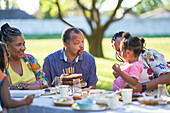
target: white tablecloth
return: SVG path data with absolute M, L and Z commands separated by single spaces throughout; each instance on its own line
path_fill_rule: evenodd
M 75 110 L 71 107 L 69 107 L 55 106 L 53 102 L 52 103 L 53 98 L 48 96 L 41 96 L 39 97 L 34 99 L 32 104 L 26 106 L 22 106 L 17 108 L 13 108 L 9 109 L 9 113 L 79 113 L 81 112 L 86 113 L 84 112 L 91 113 L 97 112 L 104 113 L 170 113 L 170 103 L 169 105 L 161 106 L 157 105 L 155 106 L 143 105 L 141 104 L 137 101 L 133 101 L 132 104 L 126 105 L 120 105 L 118 109 L 117 110 L 113 110 L 109 109 L 104 111 L 77 111 Z M 19 99 L 18 97 L 17 99 Z

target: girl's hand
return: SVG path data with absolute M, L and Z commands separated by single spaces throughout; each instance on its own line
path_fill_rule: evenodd
M 35 96 L 34 94 L 30 95 L 26 96 L 25 95 L 24 100 L 26 104 L 27 105 L 32 103 Z
M 113 70 L 113 74 L 116 79 L 119 75 L 114 71 Z
M 120 65 L 116 63 L 112 66 L 112 68 L 117 74 L 121 72 Z

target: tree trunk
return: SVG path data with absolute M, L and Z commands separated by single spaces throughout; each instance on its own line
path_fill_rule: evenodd
M 88 41 L 89 47 L 89 51 L 93 56 L 100 57 L 104 57 L 102 49 L 102 41 L 104 34 L 103 30 L 102 32 L 98 30 L 95 34 L 94 31 L 91 36 L 87 39 Z
M 6 10 L 9 10 L 9 0 L 6 0 Z

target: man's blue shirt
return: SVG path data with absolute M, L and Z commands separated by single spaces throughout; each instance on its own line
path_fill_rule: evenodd
M 83 76 L 81 77 L 84 79 L 82 80 L 87 82 L 87 86 L 90 86 L 96 84 L 98 80 L 96 73 L 96 66 L 94 57 L 89 53 L 85 51 L 84 52 L 81 56 L 79 56 L 72 62 L 70 63 L 67 59 L 66 61 L 64 49 L 62 49 L 57 51 L 53 53 L 52 53 L 45 58 L 43 66 L 43 70 L 45 73 L 45 75 L 49 81 L 49 85 L 51 85 L 51 83 L 55 77 L 55 76 L 59 76 L 58 77 L 62 74 L 63 74 L 63 69 L 65 70 L 67 68 L 74 67 L 74 72 L 77 73 L 82 73 Z

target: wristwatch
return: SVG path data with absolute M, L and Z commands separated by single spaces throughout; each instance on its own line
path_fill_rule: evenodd
M 142 92 L 146 91 L 146 84 L 144 83 L 142 83 Z

